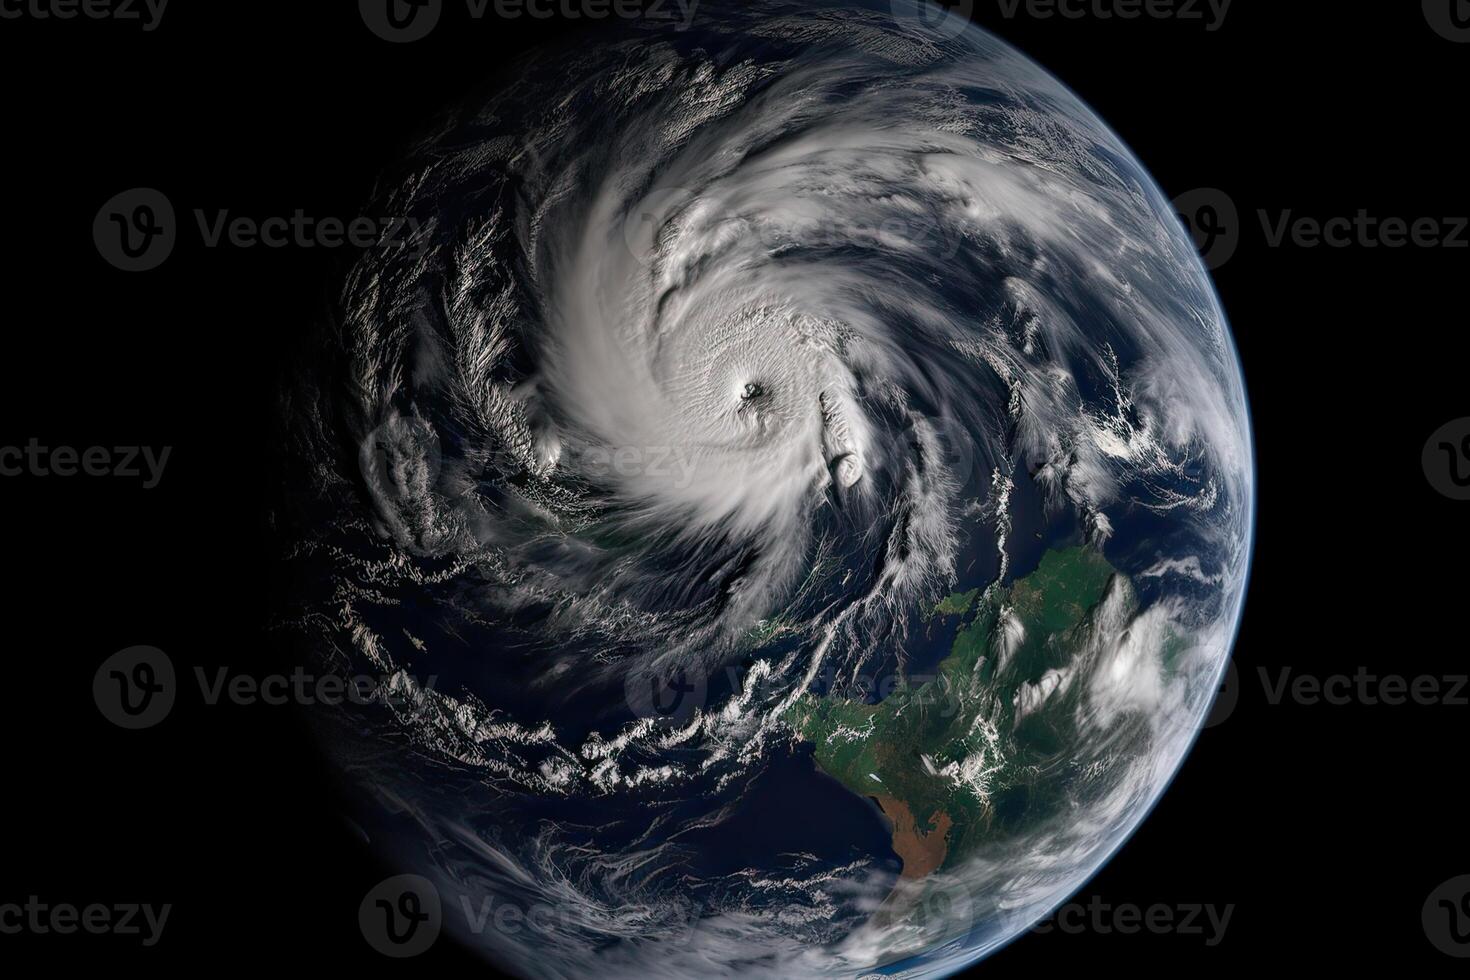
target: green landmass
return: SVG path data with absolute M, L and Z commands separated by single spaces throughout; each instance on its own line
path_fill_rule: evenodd
M 1045 802 L 1039 773 L 1059 760 L 1070 736 L 1067 711 L 1035 712 L 1016 722 L 1015 693 L 1024 685 L 1038 683 L 1050 670 L 1067 665 L 1088 635 L 1092 615 L 1117 572 L 1098 551 L 1085 546 L 1048 551 L 1035 572 L 1006 588 L 952 595 L 935 606 L 936 616 L 961 618 L 949 653 L 931 677 L 912 677 L 877 704 L 807 693 L 792 705 L 784 718 L 814 748 L 817 765 L 854 792 L 876 800 L 894 826 L 894 848 L 904 862 L 904 877 L 917 878 L 960 861 L 991 834 Z
M 968 612 L 975 600 L 980 594 L 980 589 L 976 588 L 968 592 L 950 595 L 936 604 L 932 616 L 957 616 Z

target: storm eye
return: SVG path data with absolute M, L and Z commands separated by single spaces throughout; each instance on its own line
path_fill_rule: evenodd
M 764 394 L 764 389 L 762 385 L 754 382 L 745 384 L 743 392 L 740 397 L 744 401 L 748 401 L 759 397 Z

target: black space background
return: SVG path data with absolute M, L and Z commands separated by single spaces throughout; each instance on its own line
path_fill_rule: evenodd
M 166 480 L 152 492 L 111 480 L 4 479 L 5 650 L 0 699 L 0 901 L 169 903 L 175 908 L 156 948 L 119 936 L 0 936 L 0 970 L 30 957 L 50 966 L 253 973 L 278 969 L 400 975 L 450 969 L 494 972 L 446 939 L 417 961 L 386 961 L 364 945 L 355 921 L 359 898 L 385 873 L 348 832 L 300 723 L 283 708 L 201 707 L 186 697 L 157 729 L 123 733 L 100 717 L 89 694 L 93 672 L 109 653 L 137 643 L 163 647 L 182 673 L 226 664 L 256 673 L 290 668 L 260 630 L 271 571 L 261 548 L 272 381 L 287 343 L 310 319 L 344 256 L 297 250 L 204 250 L 189 228 L 161 270 L 131 276 L 107 266 L 92 247 L 91 221 L 105 199 L 135 185 L 163 189 L 186 221 L 194 207 L 251 215 L 356 216 L 403 139 L 554 26 L 448 18 L 426 42 L 390 46 L 367 33 L 353 3 L 233 3 L 175 0 L 156 33 L 119 23 L 0 21 L 3 337 L 0 359 L 0 445 L 173 445 Z M 1432 430 L 1467 409 L 1465 290 L 1470 251 L 1269 249 L 1253 216 L 1257 207 L 1312 215 L 1447 216 L 1467 213 L 1463 140 L 1470 51 L 1431 32 L 1417 3 L 1358 5 L 1238 0 L 1220 32 L 1189 23 L 1006 20 L 982 0 L 975 18 L 1041 62 L 1097 109 L 1172 195 L 1203 186 L 1227 189 L 1246 218 L 1243 246 L 1215 276 L 1247 367 L 1260 457 L 1259 539 L 1245 622 L 1236 652 L 1243 683 L 1235 716 L 1205 734 L 1150 820 L 1082 894 L 1115 902 L 1236 904 L 1223 944 L 1177 935 L 1026 935 L 975 973 L 1044 975 L 1084 966 L 1214 974 L 1250 966 L 1342 971 L 1382 955 L 1413 976 L 1464 970 L 1425 941 L 1419 907 L 1439 882 L 1470 870 L 1463 805 L 1467 707 L 1268 706 L 1256 670 L 1465 673 L 1464 587 L 1470 508 L 1435 495 L 1420 472 L 1420 450 Z

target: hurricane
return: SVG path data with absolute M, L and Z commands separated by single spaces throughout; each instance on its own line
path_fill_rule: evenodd
M 1086 883 L 1149 814 L 1207 720 L 1244 603 L 1253 527 L 1254 465 L 1244 381 L 1225 317 L 1191 239 L 1162 191 L 1116 135 L 1063 84 L 992 34 L 922 2 L 703 2 L 687 25 L 627 21 L 486 72 L 487 84 L 438 116 L 383 176 L 374 208 L 419 229 L 408 244 L 364 251 L 336 283 L 280 388 L 280 493 L 271 510 L 284 573 L 275 631 L 319 669 L 385 678 L 369 699 L 313 719 L 323 753 L 351 791 L 353 826 L 380 862 L 432 888 L 448 934 L 513 974 L 533 978 L 949 976 L 1016 938 Z

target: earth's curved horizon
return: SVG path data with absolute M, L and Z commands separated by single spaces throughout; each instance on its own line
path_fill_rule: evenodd
M 416 247 L 366 252 L 282 393 L 282 497 L 274 515 L 293 582 L 277 625 L 314 665 L 391 678 L 374 703 L 319 717 L 322 743 L 360 795 L 353 819 L 384 863 L 432 884 L 448 932 L 505 969 L 532 978 L 950 976 L 1011 941 L 1075 893 L 1119 850 L 1163 795 L 1208 714 L 1240 622 L 1254 534 L 1254 461 L 1244 377 L 1222 309 L 1194 245 L 1152 177 L 1096 114 L 1043 69 L 983 29 L 914 0 L 704 2 L 688 31 L 632 23 L 532 59 L 492 97 L 459 105 L 384 179 L 380 210 L 417 220 Z

